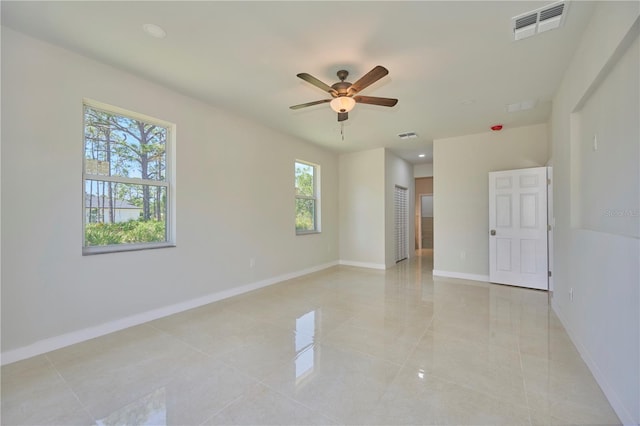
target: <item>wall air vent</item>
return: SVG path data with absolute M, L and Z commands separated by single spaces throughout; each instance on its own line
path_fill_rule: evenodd
M 563 25 L 567 11 L 567 5 L 563 0 L 517 16 L 511 19 L 514 38 L 517 41 L 550 30 L 558 28 Z

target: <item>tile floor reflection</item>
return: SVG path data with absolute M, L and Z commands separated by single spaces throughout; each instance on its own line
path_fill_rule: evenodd
M 2 425 L 96 425 L 150 424 L 203 425 L 306 424 L 321 425 L 346 424 L 399 425 L 419 424 L 458 425 L 515 425 L 620 424 L 617 417 L 550 307 L 546 292 L 453 279 L 433 279 L 430 251 L 386 271 L 338 266 L 217 303 L 198 308 L 2 367 Z

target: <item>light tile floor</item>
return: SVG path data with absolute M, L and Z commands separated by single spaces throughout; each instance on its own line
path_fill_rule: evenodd
M 262 424 L 361 424 L 384 425 L 401 424 L 484 425 L 619 424 L 618 419 L 549 305 L 547 292 L 453 279 L 433 279 L 430 253 L 386 271 L 336 267 L 142 325 L 2 367 L 2 425 L 173 424 L 177 425 Z

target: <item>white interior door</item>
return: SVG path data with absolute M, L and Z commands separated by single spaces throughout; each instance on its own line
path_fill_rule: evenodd
M 547 223 L 547 167 L 534 168 L 494 172 L 489 172 L 489 206 L 490 282 L 548 290 Z

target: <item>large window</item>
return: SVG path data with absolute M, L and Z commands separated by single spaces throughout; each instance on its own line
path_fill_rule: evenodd
M 84 157 L 83 180 L 84 254 L 163 247 L 173 245 L 172 212 L 171 164 L 170 147 L 174 128 L 171 124 L 126 111 L 92 102 L 84 102 Z
M 319 184 L 320 178 L 320 166 L 300 161 L 295 161 L 295 187 L 296 193 L 295 197 L 296 209 L 296 221 L 295 225 L 297 234 L 320 232 Z

